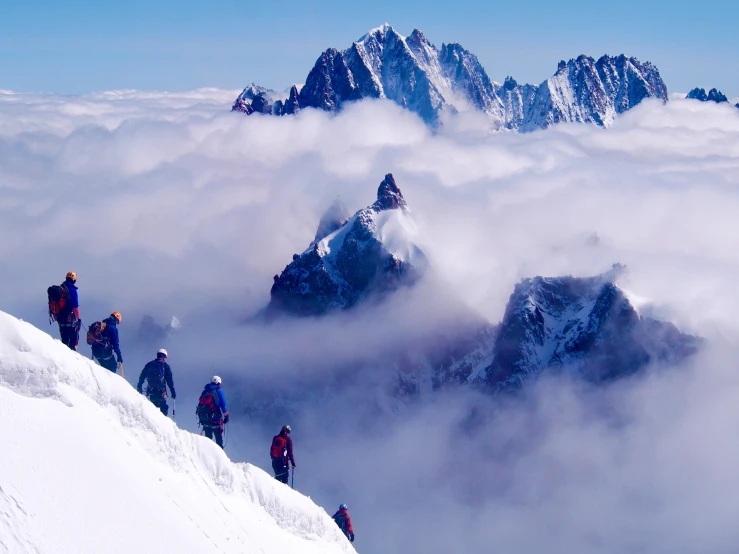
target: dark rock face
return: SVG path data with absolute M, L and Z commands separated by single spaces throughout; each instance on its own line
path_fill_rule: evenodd
M 311 247 L 293 260 L 274 281 L 268 313 L 286 313 L 294 315 L 318 315 L 337 309 L 349 308 L 370 295 L 382 295 L 417 280 L 425 266 L 424 254 L 403 234 L 403 221 L 407 218 L 405 201 L 391 174 L 388 174 L 379 187 L 377 200 L 373 205 L 358 212 L 345 221 L 340 208 L 330 209 L 322 219 Z M 382 230 L 391 228 L 394 251 L 390 251 L 381 240 Z
M 483 380 L 486 386 L 495 390 L 521 387 L 545 370 L 554 368 L 576 373 L 592 383 L 603 383 L 634 374 L 650 362 L 675 363 L 694 353 L 700 344 L 700 339 L 681 333 L 674 325 L 643 317 L 636 312 L 622 292 L 613 283 L 613 279 L 620 268 L 615 268 L 613 272 L 593 278 L 541 278 L 527 279 L 517 285 L 509 301 L 493 350 L 493 361 L 486 370 Z
M 299 94 L 297 86 L 293 85 L 290 91 L 289 98 L 287 99 L 282 107 L 281 111 L 283 115 L 290 115 L 298 113 L 300 110 L 299 98 Z
M 519 84 L 509 76 L 502 85 L 491 80 L 476 57 L 457 43 L 443 44 L 440 51 L 416 28 L 408 38 L 402 36 L 386 24 L 370 31 L 344 51 L 331 48 L 321 53 L 298 95 L 291 91 L 290 99 L 273 108 L 272 113 L 283 115 L 308 107 L 335 112 L 346 103 L 366 98 L 386 98 L 417 114 L 429 125 L 438 125 L 443 112 L 457 113 L 459 99 L 486 114 L 495 130 L 534 130 L 562 122 L 583 122 L 609 126 L 617 115 L 635 106 L 647 97 L 667 101 L 667 91 L 656 67 L 622 55 L 617 57 L 604 56 L 597 60 L 586 56 L 560 62 L 554 76 L 539 85 Z M 250 113 L 246 106 L 260 90 L 251 84 L 234 104 L 234 110 Z
M 387 174 L 381 183 L 378 189 L 377 201 L 372 206 L 373 209 L 378 212 L 385 210 L 399 209 L 404 210 L 408 207 L 397 185 L 392 174 Z
M 258 113 L 271 114 L 272 112 L 272 107 L 264 93 L 258 93 L 252 101 L 251 106 L 254 112 Z

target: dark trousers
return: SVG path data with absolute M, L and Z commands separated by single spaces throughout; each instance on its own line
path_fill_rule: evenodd
M 116 374 L 118 366 L 115 357 L 111 355 L 111 357 L 102 359 L 96 357 L 96 359 L 101 366 Z
M 166 417 L 168 414 L 168 405 L 165 397 L 158 395 L 150 396 L 149 398 L 152 403 L 161 410 L 161 411 Z
M 79 331 L 77 327 L 73 325 L 65 324 L 60 323 L 59 326 L 61 341 L 72 350 L 77 350 L 79 339 Z
M 204 426 L 203 429 L 205 436 L 212 440 L 215 436 L 215 441 L 220 448 L 224 448 L 223 441 L 223 430 L 220 426 L 216 427 Z
M 287 461 L 283 458 L 272 458 L 272 464 L 273 470 L 275 474 L 275 479 L 283 483 L 288 484 L 289 474 L 289 467 Z

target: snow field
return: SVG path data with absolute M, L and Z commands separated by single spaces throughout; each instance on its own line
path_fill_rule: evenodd
M 329 554 L 354 551 L 328 514 L 306 497 L 275 481 L 269 474 L 247 463 L 232 463 L 214 442 L 180 429 L 118 375 L 110 373 L 29 324 L 0 312 L 0 454 L 0 553 L 187 553 L 192 552 Z

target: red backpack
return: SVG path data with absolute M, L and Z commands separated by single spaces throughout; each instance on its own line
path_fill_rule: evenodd
M 278 435 L 273 438 L 272 446 L 271 444 L 270 454 L 273 459 L 282 458 L 286 455 L 286 450 L 287 440 L 283 435 Z
M 220 417 L 220 408 L 216 401 L 216 390 L 206 390 L 201 393 L 196 410 L 196 414 L 198 417 L 201 424 L 211 423 Z
M 49 312 L 50 321 L 57 321 L 57 317 L 62 311 L 66 304 L 67 298 L 67 292 L 66 287 L 58 285 L 53 285 L 47 289 Z

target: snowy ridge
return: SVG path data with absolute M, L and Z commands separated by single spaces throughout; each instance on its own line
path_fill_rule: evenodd
M 335 309 L 349 308 L 371 293 L 381 294 L 394 290 L 404 284 L 411 284 L 426 268 L 426 257 L 413 241 L 416 228 L 410 216 L 404 199 L 392 175 L 388 174 L 379 186 L 376 202 L 343 222 L 343 208 L 334 204 L 321 219 L 314 241 L 301 255 L 294 255 L 293 260 L 274 281 L 268 313 L 286 312 L 296 315 L 316 315 Z
M 106 371 L 30 325 L 0 311 L 0 413 L 3 420 L 0 497 L 0 552 L 125 553 L 137 552 L 344 553 L 355 552 L 330 517 L 311 500 L 281 484 L 261 470 L 247 463 L 231 463 L 223 451 L 210 440 L 181 430 L 119 376 Z
M 291 93 L 289 101 L 276 101 L 271 105 L 266 104 L 267 94 L 256 95 L 250 106 L 248 96 L 256 90 L 252 84 L 236 101 L 232 109 L 249 114 L 255 111 L 283 115 L 309 107 L 336 112 L 344 103 L 367 98 L 387 98 L 416 113 L 433 127 L 443 121 L 443 114 L 477 109 L 489 117 L 492 130 L 514 130 L 531 131 L 562 122 L 584 122 L 609 127 L 618 114 L 630 109 L 646 98 L 668 99 L 666 88 L 655 66 L 627 56 L 602 56 L 597 61 L 587 56 L 559 62 L 556 74 L 539 85 L 519 84 L 509 76 L 502 85 L 491 80 L 475 55 L 456 43 L 443 44 L 439 50 L 417 28 L 406 38 L 387 23 L 369 31 L 344 51 L 330 48 L 321 54 L 308 76 L 304 88 Z

